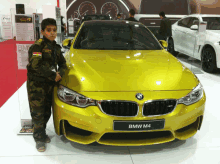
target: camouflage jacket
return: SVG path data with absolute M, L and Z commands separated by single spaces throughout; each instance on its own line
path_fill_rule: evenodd
M 67 70 L 66 61 L 63 55 L 62 56 L 61 48 L 57 43 L 56 45 L 56 41 L 51 42 L 46 38 L 45 38 L 37 40 L 29 49 L 28 54 L 28 62 L 29 62 L 27 66 L 27 76 L 31 79 L 37 80 L 38 81 L 55 82 L 56 74 L 58 71 L 61 77 L 64 75 L 66 68 Z

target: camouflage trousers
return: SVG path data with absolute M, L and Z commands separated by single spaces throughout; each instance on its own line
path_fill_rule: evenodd
M 54 86 L 55 85 L 44 82 L 41 82 L 35 81 L 28 79 L 27 82 L 27 88 L 30 111 L 32 119 L 33 127 L 33 136 L 35 141 L 44 141 L 46 136 L 46 125 L 49 120 L 51 115 L 52 100 L 53 94 L 53 90 Z

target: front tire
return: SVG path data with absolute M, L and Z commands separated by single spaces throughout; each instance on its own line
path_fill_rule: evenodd
M 168 47 L 167 51 L 171 53 L 172 55 L 176 57 L 178 54 L 177 50 L 176 52 L 174 48 L 174 43 L 173 39 L 169 39 L 168 42 Z
M 205 72 L 212 73 L 216 71 L 217 70 L 216 61 L 216 56 L 215 52 L 212 48 L 208 47 L 209 48 L 205 48 L 202 52 L 202 68 Z

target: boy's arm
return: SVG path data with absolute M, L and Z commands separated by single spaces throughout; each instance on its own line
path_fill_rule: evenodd
M 58 64 L 59 68 L 58 71 L 61 77 L 63 77 L 63 75 L 64 75 L 67 68 L 66 61 L 61 51 L 61 48 L 59 51 L 59 59 Z
M 46 77 L 48 79 L 54 81 L 56 77 L 56 72 L 52 71 L 50 67 L 49 66 L 44 60 L 43 62 L 42 55 L 41 49 L 43 49 L 38 45 L 33 45 L 33 47 L 29 49 L 29 58 L 30 56 L 29 63 L 29 69 L 34 70 L 34 72 L 35 72 L 40 76 Z

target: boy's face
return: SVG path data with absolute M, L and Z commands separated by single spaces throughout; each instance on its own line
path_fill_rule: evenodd
M 46 27 L 44 31 L 42 29 L 41 32 L 44 37 L 45 36 L 48 40 L 53 41 L 56 39 L 57 35 L 57 27 L 53 25 L 50 25 L 46 26 Z

